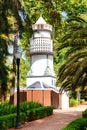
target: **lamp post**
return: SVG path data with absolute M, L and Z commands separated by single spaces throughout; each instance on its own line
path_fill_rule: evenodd
M 17 129 L 21 127 L 20 118 L 20 95 L 19 82 L 19 69 L 20 63 L 20 59 L 22 55 L 22 52 L 20 48 L 18 47 L 15 53 L 16 62 L 17 68 L 17 114 L 16 123 L 16 127 L 15 128 Z

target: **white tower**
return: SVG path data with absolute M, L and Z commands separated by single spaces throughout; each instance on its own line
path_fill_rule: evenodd
M 53 61 L 53 44 L 51 38 L 52 26 L 46 23 L 44 19 L 41 16 L 33 26 L 32 24 L 33 33 L 32 38 L 30 40 L 30 50 L 28 54 L 29 57 L 30 55 L 30 70 L 27 75 L 27 86 L 29 86 L 35 83 L 36 82 L 42 82 L 46 84 L 51 87 L 55 87 L 56 79 L 54 72 Z

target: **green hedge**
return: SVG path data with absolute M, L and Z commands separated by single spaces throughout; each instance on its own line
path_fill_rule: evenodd
M 77 100 L 73 98 L 71 98 L 70 101 L 70 107 L 77 106 L 78 104 L 78 100 Z
M 82 112 L 82 116 L 83 118 L 87 118 L 87 108 L 86 110 Z
M 53 107 L 51 106 L 44 106 L 46 107 L 42 107 L 30 110 L 26 112 L 27 121 L 30 121 L 42 118 L 46 116 L 52 115 L 53 113 Z
M 20 104 L 20 111 L 23 112 L 28 111 L 26 110 L 31 110 L 35 108 L 38 108 L 42 106 L 40 103 L 36 102 L 24 102 Z
M 7 104 L 6 103 L 1 105 L 0 106 L 0 116 L 11 114 L 16 113 L 16 106 Z M 24 112 L 28 110 L 30 110 L 36 108 L 41 107 L 41 104 L 37 102 L 24 102 L 20 104 L 20 112 Z
M 16 123 L 16 114 L 12 114 L 8 115 L 0 116 L 0 130 L 7 130 L 7 128 L 15 127 Z M 20 113 L 20 122 L 23 123 L 26 121 L 26 115 L 24 113 Z
M 0 116 L 11 114 L 16 113 L 16 106 L 11 105 L 7 104 L 8 105 L 4 105 L 0 106 Z
M 81 104 L 85 102 L 85 99 L 80 99 L 80 102 Z
M 79 118 L 73 121 L 69 124 L 63 129 L 61 130 L 86 130 L 87 126 L 87 118 Z
M 25 113 L 20 113 L 20 117 L 21 123 L 24 123 L 26 121 L 30 121 L 42 118 L 49 115 L 53 114 L 53 107 L 51 106 L 47 106 L 43 107 L 39 107 L 35 109 L 36 108 L 29 110 L 25 111 Z M 0 130 L 7 130 L 7 128 L 10 128 L 15 127 L 16 121 L 16 114 L 15 113 L 13 114 L 8 115 L 0 116 Z

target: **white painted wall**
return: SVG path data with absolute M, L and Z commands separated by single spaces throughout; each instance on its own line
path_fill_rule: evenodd
M 56 83 L 56 78 L 54 77 L 28 77 L 26 82 L 27 86 L 29 86 L 37 81 L 43 82 L 52 87 L 55 87 Z
M 65 91 L 62 95 L 62 109 L 68 109 L 69 107 L 69 97 L 67 93 Z
M 47 62 L 47 56 L 45 55 L 35 55 L 33 56 L 32 57 L 31 64 L 31 68 L 33 72 L 34 77 L 35 76 L 39 76 L 42 75 L 40 76 L 44 75 L 45 69 L 46 71 L 47 63 L 48 62 L 48 65 L 51 71 L 52 75 L 54 75 L 53 64 L 53 56 L 49 56 L 48 60 Z
M 35 31 L 33 35 L 35 37 L 44 37 L 51 38 L 50 32 L 48 31 L 40 30 L 42 31 L 37 30 L 39 31 Z

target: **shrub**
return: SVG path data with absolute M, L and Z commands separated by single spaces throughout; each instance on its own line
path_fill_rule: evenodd
M 85 118 L 79 118 L 73 121 L 69 124 L 63 129 L 61 130 L 86 130 L 87 124 L 87 119 Z
M 7 130 L 7 128 L 10 128 L 15 126 L 16 124 L 16 114 L 12 114 L 8 115 L 5 115 L 0 117 L 0 130 Z M 20 113 L 20 122 L 23 123 L 24 123 L 26 119 L 26 115 L 24 113 Z
M 45 107 L 41 107 L 36 109 L 36 118 L 39 119 L 53 114 L 53 107 L 51 106 L 47 106 Z
M 20 111 L 22 112 L 26 112 L 24 111 L 30 110 L 36 108 L 41 107 L 41 104 L 37 102 L 24 102 L 20 104 Z
M 80 99 L 80 103 L 84 103 L 85 101 L 85 99 Z
M 71 98 L 70 101 L 70 105 L 71 107 L 79 105 L 78 104 L 78 100 L 74 99 L 75 98 Z
M 0 116 L 11 114 L 16 113 L 16 106 L 11 105 L 7 104 L 3 105 L 1 105 L 0 110 Z
M 7 104 L 7 103 L 3 104 L 0 104 L 0 116 L 11 114 L 16 113 L 16 106 Z M 32 102 L 24 102 L 20 104 L 20 112 L 24 112 L 31 109 L 41 107 L 41 104 L 40 103 Z
M 46 116 L 48 116 L 52 114 L 53 114 L 53 107 L 51 106 L 44 106 L 46 107 L 42 107 L 30 110 L 26 112 L 27 120 L 28 121 L 30 121 L 42 118 Z
M 24 102 L 26 103 L 22 103 L 20 106 L 20 122 L 23 123 L 26 121 L 29 121 L 45 117 L 46 116 L 51 115 L 53 112 L 53 107 L 49 106 L 42 107 L 39 103 L 31 102 Z M 0 116 L 0 130 L 7 130 L 7 129 L 15 126 L 16 124 L 16 107 L 12 106 L 7 106 L 9 105 L 2 107 L 0 109 L 0 113 L 2 109 L 2 113 L 4 114 L 0 114 L 3 116 Z M 13 111 L 13 115 L 12 113 Z
M 87 108 L 86 110 L 82 112 L 82 116 L 83 118 L 87 118 Z

